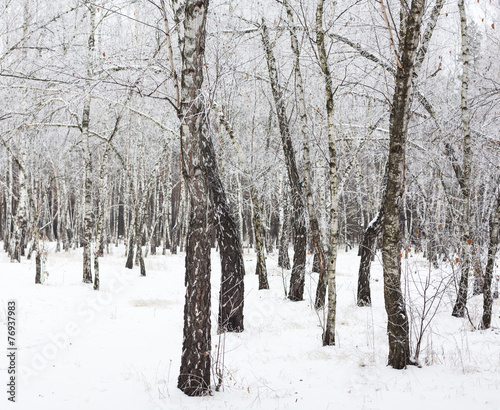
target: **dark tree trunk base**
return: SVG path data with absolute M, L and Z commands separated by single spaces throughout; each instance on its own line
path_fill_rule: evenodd
M 322 309 L 325 305 L 326 294 L 327 286 L 327 273 L 325 256 L 323 252 L 320 247 L 319 252 L 315 252 L 314 258 L 317 262 L 317 272 L 319 272 L 318 285 L 317 285 L 315 302 L 314 306 L 316 310 Z
M 384 212 L 382 208 L 376 217 L 369 225 L 365 232 L 362 243 L 359 248 L 359 252 L 361 257 L 358 278 L 357 303 L 358 307 L 367 307 L 371 306 L 370 272 L 371 268 L 372 257 L 375 251 L 375 242 L 382 229 L 384 221 Z
M 41 257 L 40 252 L 37 252 L 35 259 L 36 261 L 36 269 L 35 284 L 41 284 Z

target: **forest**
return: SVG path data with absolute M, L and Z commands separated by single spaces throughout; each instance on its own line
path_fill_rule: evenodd
M 0 255 L 1 345 L 17 346 L 14 396 L 20 408 L 170 409 L 175 408 L 395 408 L 406 402 L 406 408 L 447 408 L 499 408 L 500 332 L 498 249 L 500 218 L 500 49 L 500 4 L 495 0 L 75 0 L 65 1 L 1 0 L 0 92 L 4 101 L 0 110 Z M 7 387 L 12 378 L 5 354 L 0 363 Z

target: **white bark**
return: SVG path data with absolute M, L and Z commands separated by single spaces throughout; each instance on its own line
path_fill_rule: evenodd
M 463 202 L 462 213 L 463 211 L 461 242 L 462 249 L 461 262 L 461 275 L 457 298 L 452 315 L 458 317 L 464 317 L 466 307 L 468 292 L 468 279 L 471 262 L 471 225 L 471 175 L 472 153 L 471 141 L 470 118 L 468 99 L 468 94 L 470 71 L 469 65 L 470 61 L 469 42 L 467 30 L 467 18 L 464 4 L 464 0 L 458 0 L 458 4 L 461 27 L 461 52 L 462 60 L 461 111 L 463 142 L 463 164 L 462 181 L 461 185 L 463 197 Z
M 94 66 L 93 62 L 94 56 L 96 22 L 95 24 L 96 12 L 95 5 L 88 0 L 86 4 L 89 10 L 89 32 L 87 52 L 87 77 L 84 90 L 85 92 L 81 126 L 82 134 L 82 153 L 85 171 L 84 172 L 84 221 L 83 282 L 86 283 L 92 283 L 91 253 L 92 243 L 92 230 L 93 226 L 92 207 L 92 167 L 89 138 L 89 128 L 91 104 L 91 81 L 94 71 Z
M 330 194 L 330 245 L 328 261 L 328 309 L 326 326 L 323 336 L 323 345 L 335 345 L 336 303 L 336 268 L 338 237 L 338 202 L 337 179 L 337 156 L 335 142 L 334 107 L 332 80 L 328 63 L 324 38 L 323 21 L 323 10 L 324 0 L 318 0 L 316 15 L 316 31 L 317 35 L 316 39 L 320 61 L 320 64 L 325 83 L 328 136 L 329 158 Z

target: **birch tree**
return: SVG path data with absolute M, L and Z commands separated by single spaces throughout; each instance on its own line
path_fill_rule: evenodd
M 323 27 L 323 16 L 324 0 L 318 0 L 316 11 L 316 43 L 318 50 L 321 71 L 325 82 L 326 103 L 328 136 L 329 167 L 330 187 L 330 244 L 328 259 L 328 307 L 326 324 L 323 335 L 323 346 L 335 345 L 336 297 L 337 299 L 336 286 L 336 268 L 338 237 L 338 202 L 337 179 L 337 153 L 335 143 L 334 102 L 334 98 L 332 79 L 328 62 L 325 43 L 325 35 Z
M 471 185 L 472 155 L 470 117 L 468 97 L 469 79 L 469 65 L 470 59 L 467 15 L 465 9 L 464 0 L 458 0 L 458 5 L 460 21 L 462 74 L 461 79 L 461 112 L 463 143 L 463 168 L 460 183 L 463 198 L 462 214 L 463 212 L 461 240 L 461 272 L 457 297 L 453 310 L 452 315 L 456 317 L 464 317 L 467 302 L 468 292 L 468 280 L 471 263 L 471 198 Z
M 278 76 L 275 57 L 272 48 L 267 27 L 263 19 L 261 27 L 261 32 L 266 58 L 273 97 L 277 114 L 281 138 L 291 189 L 294 221 L 293 225 L 294 233 L 294 257 L 288 298 L 293 301 L 298 301 L 303 300 L 305 277 L 306 247 L 305 204 L 302 183 L 296 164 L 295 152 L 292 142 L 290 129 L 285 106 L 285 102 Z
M 412 93 L 412 80 L 420 32 L 425 6 L 425 0 L 412 0 L 411 6 L 408 13 L 402 47 L 402 52 L 397 70 L 389 125 L 390 141 L 388 163 L 387 186 L 383 202 L 385 214 L 383 229 L 382 252 L 384 279 L 384 293 L 385 307 L 388 317 L 387 331 L 389 342 L 388 365 L 396 369 L 402 369 L 412 363 L 409 342 L 409 323 L 401 286 L 401 252 L 399 215 L 405 188 L 405 155 L 410 106 Z
M 88 9 L 89 13 L 89 34 L 87 48 L 87 64 L 85 84 L 84 88 L 85 92 L 84 99 L 81 125 L 82 147 L 82 154 L 84 162 L 84 233 L 83 237 L 84 241 L 83 246 L 83 283 L 92 283 L 91 251 L 92 247 L 92 230 L 93 226 L 92 203 L 92 162 L 89 143 L 89 129 L 91 105 L 91 81 L 94 69 L 93 64 L 95 44 L 96 16 L 96 8 L 93 2 L 86 1 L 85 5 Z
M 180 108 L 182 170 L 185 182 L 189 192 L 191 206 L 186 250 L 185 277 L 186 292 L 184 310 L 184 329 L 180 373 L 177 385 L 188 396 L 199 396 L 208 394 L 210 390 L 211 357 L 210 280 L 210 256 L 209 191 L 204 169 L 202 138 L 205 119 L 205 107 L 201 89 L 203 82 L 203 62 L 205 47 L 207 10 L 209 4 L 208 0 L 186 0 L 184 11 L 184 39 L 181 52 L 182 60 L 181 91 Z
M 303 142 L 304 170 L 304 183 L 307 208 L 314 250 L 319 266 L 319 277 L 315 302 L 315 308 L 319 309 L 323 307 L 325 302 L 326 286 L 326 264 L 318 218 L 316 212 L 312 190 L 311 173 L 311 164 L 309 142 L 309 133 L 304 88 L 300 64 L 300 52 L 294 19 L 294 13 L 289 1 L 284 1 L 288 18 L 288 25 L 290 33 L 291 43 L 291 47 L 295 57 L 294 62 L 295 85 L 297 92 L 297 108 L 301 123 L 301 131 Z
M 491 324 L 492 309 L 493 305 L 492 289 L 491 289 L 496 256 L 499 238 L 500 214 L 500 187 L 497 188 L 496 203 L 494 207 L 492 216 L 488 249 L 487 264 L 485 270 L 483 286 L 483 312 L 481 324 L 481 328 L 486 329 L 490 328 Z

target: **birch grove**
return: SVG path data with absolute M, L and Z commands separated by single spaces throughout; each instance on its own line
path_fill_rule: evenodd
M 372 261 L 382 261 L 389 365 L 398 370 L 417 363 L 421 339 L 411 331 L 426 320 L 413 308 L 411 258 L 417 253 L 424 258 L 430 281 L 451 272 L 440 300 L 452 300 L 449 320 L 462 320 L 476 329 L 490 329 L 499 280 L 497 255 L 500 212 L 499 176 L 500 45 L 496 25 L 500 18 L 498 5 L 468 0 L 357 1 L 297 0 L 250 2 L 191 0 L 126 2 L 104 1 L 36 2 L 13 0 L 1 4 L 0 90 L 4 99 L 0 116 L 0 237 L 3 251 L 14 265 L 35 257 L 33 276 L 38 289 L 44 282 L 48 244 L 54 243 L 55 252 L 77 252 L 82 259 L 82 286 L 98 293 L 109 278 L 101 262 L 111 253 L 120 252 L 121 268 L 148 279 L 146 268 L 152 256 L 167 263 L 178 254 L 185 256 L 185 301 L 181 366 L 177 387 L 190 396 L 211 395 L 214 382 L 212 320 L 219 335 L 246 332 L 249 313 L 245 307 L 249 283 L 256 283 L 259 296 L 272 291 L 272 276 L 280 275 L 284 302 L 317 313 L 324 348 L 340 349 L 338 324 L 349 320 L 337 315 L 338 294 L 352 292 L 353 309 L 373 308 Z M 337 288 L 338 278 L 345 274 L 337 265 L 339 253 L 356 253 L 357 289 Z M 468 300 L 481 294 L 482 317 L 469 313 Z M 221 283 L 211 277 L 214 253 L 221 262 Z

